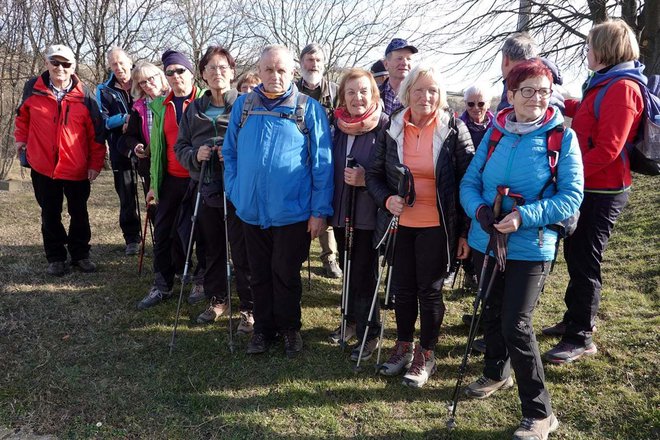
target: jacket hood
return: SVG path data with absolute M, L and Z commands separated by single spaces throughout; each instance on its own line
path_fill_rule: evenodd
M 553 78 L 553 83 L 559 85 L 563 85 L 563 77 L 561 72 L 557 66 L 551 61 L 545 58 L 541 57 L 539 57 L 540 61 L 549 69 L 551 70 Z
M 112 87 L 116 79 L 115 76 L 114 72 L 110 72 L 110 74 L 107 81 L 103 82 L 102 84 L 107 87 Z
M 588 79 L 583 96 L 588 91 L 593 88 L 603 84 L 615 78 L 622 77 L 626 77 L 645 85 L 647 84 L 647 78 L 643 73 L 645 66 L 637 60 L 633 61 L 625 62 L 614 66 L 605 72 L 603 73 L 594 72 L 592 76 Z
M 38 77 L 36 82 L 33 88 L 43 93 L 48 93 L 52 94 L 52 91 L 50 89 L 50 73 L 46 70 Z M 71 78 L 72 82 L 71 90 L 66 94 L 69 96 L 78 96 L 78 94 L 81 98 L 84 94 L 84 90 L 82 88 L 82 84 L 76 74 L 72 74 Z
M 542 125 L 537 129 L 526 135 L 536 135 L 547 131 L 563 123 L 564 119 L 558 108 L 550 105 L 546 111 Z M 508 107 L 498 112 L 493 122 L 493 126 L 506 135 L 512 135 L 517 136 L 517 134 L 512 133 L 506 129 L 506 119 L 509 114 L 515 111 L 513 107 Z

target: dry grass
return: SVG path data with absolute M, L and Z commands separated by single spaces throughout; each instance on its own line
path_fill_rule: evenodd
M 89 276 L 75 272 L 60 279 L 47 278 L 39 228 L 39 212 L 31 192 L 0 193 L 0 287 L 0 348 L 3 370 L 0 374 L 0 426 L 29 426 L 42 433 L 51 433 L 63 438 L 251 438 L 285 439 L 348 438 L 382 439 L 397 438 L 447 438 L 445 402 L 450 398 L 467 331 L 460 323 L 460 315 L 468 310 L 471 298 L 448 293 L 448 312 L 437 351 L 439 371 L 424 389 L 416 391 L 400 386 L 399 380 L 374 376 L 371 360 L 363 372 L 355 375 L 348 357 L 326 341 L 326 335 L 338 322 L 339 283 L 321 277 L 317 258 L 313 257 L 312 290 L 303 295 L 303 335 L 306 345 L 303 357 L 288 361 L 279 347 L 262 357 L 248 357 L 243 352 L 245 341 L 240 339 L 237 352 L 231 356 L 227 348 L 226 319 L 208 328 L 195 325 L 192 320 L 201 307 L 184 306 L 181 330 L 174 356 L 168 357 L 167 346 L 176 308 L 174 301 L 141 313 L 134 306 L 150 285 L 149 259 L 145 277 L 136 277 L 136 259 L 123 256 L 123 245 L 117 222 L 117 202 L 108 171 L 94 185 L 89 204 L 93 230 L 93 256 L 101 270 Z M 605 263 L 605 290 L 596 341 L 600 352 L 597 357 L 570 366 L 546 369 L 548 384 L 562 426 L 552 439 L 651 439 L 660 437 L 659 355 L 658 283 L 660 279 L 660 221 L 656 211 L 660 201 L 657 180 L 638 178 L 630 204 L 616 230 Z M 489 400 L 461 402 L 455 439 L 497 439 L 509 437 L 520 417 L 516 392 L 506 392 Z M 561 260 L 550 278 L 536 316 L 536 328 L 553 323 L 562 315 L 566 272 Z M 468 380 L 479 374 L 480 358 L 472 358 Z M 547 349 L 556 341 L 541 337 L 541 350 Z M 390 314 L 387 347 L 392 344 L 393 322 Z

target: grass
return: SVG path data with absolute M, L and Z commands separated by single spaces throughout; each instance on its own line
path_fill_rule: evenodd
M 471 298 L 452 292 L 446 294 L 448 310 L 437 349 L 438 372 L 424 389 L 412 390 L 400 385 L 400 379 L 376 376 L 368 360 L 362 373 L 354 374 L 349 358 L 325 338 L 337 324 L 340 282 L 321 278 L 317 247 L 312 250 L 312 289 L 303 293 L 303 320 L 304 356 L 290 361 L 278 346 L 265 355 L 250 358 L 244 354 L 245 339 L 239 339 L 235 354 L 228 352 L 226 319 L 207 327 L 195 325 L 193 319 L 203 306 L 184 306 L 175 354 L 168 356 L 168 344 L 176 308 L 175 300 L 141 313 L 134 306 L 150 286 L 149 258 L 142 278 L 136 275 L 136 259 L 123 256 L 122 238 L 117 225 L 118 209 L 110 174 L 105 171 L 93 187 L 89 204 L 92 227 L 93 258 L 99 263 L 99 273 L 87 275 L 75 272 L 60 279 L 45 277 L 38 208 L 31 191 L 0 193 L 0 361 L 0 427 L 27 427 L 63 438 L 339 439 L 448 438 L 446 402 L 450 399 L 467 333 L 459 318 L 470 309 Z M 600 355 L 569 366 L 546 368 L 547 383 L 562 427 L 551 439 L 660 439 L 660 415 L 658 286 L 660 279 L 660 195 L 656 179 L 638 177 L 627 209 L 618 223 L 604 262 L 604 295 L 595 339 Z M 510 437 L 521 416 L 516 392 L 511 389 L 484 401 L 461 401 L 458 410 L 458 426 L 451 439 L 498 439 Z M 561 258 L 546 286 L 535 315 L 535 329 L 554 323 L 563 314 L 563 292 L 568 278 Z M 481 358 L 472 357 L 466 380 L 473 380 L 480 372 Z M 388 315 L 386 348 L 394 342 L 393 314 Z M 540 336 L 541 351 L 549 349 L 556 340 Z

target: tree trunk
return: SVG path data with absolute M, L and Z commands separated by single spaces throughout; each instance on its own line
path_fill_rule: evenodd
M 531 14 L 531 8 L 532 8 L 530 0 L 520 0 L 517 29 L 518 32 L 527 31 L 529 30 L 529 25 Z
M 608 18 L 606 6 L 607 0 L 588 0 L 587 3 L 590 11 L 593 18 L 593 23 L 596 24 L 600 23 L 604 21 Z
M 639 18 L 641 33 L 639 37 L 641 54 L 640 59 L 646 66 L 645 75 L 660 74 L 660 1 L 656 0 L 647 0 L 643 8 Z

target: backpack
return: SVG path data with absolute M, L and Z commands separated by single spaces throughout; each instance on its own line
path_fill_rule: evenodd
M 562 143 L 564 131 L 564 127 L 560 125 L 546 132 L 546 146 L 550 176 L 541 189 L 537 197 L 538 200 L 542 199 L 545 191 L 552 184 L 556 185 L 557 179 L 557 169 Z M 554 266 L 558 253 L 560 239 L 571 236 L 576 230 L 579 218 L 580 212 L 579 210 L 566 219 L 551 225 L 547 225 L 547 228 L 558 233 L 558 240 L 556 241 L 555 254 L 552 264 L 551 271 Z M 493 126 L 488 143 L 488 151 L 486 159 L 480 170 L 482 172 L 500 140 L 502 139 L 503 133 Z M 539 246 L 543 246 L 543 227 L 539 227 Z
M 660 98 L 655 94 L 644 84 L 637 82 L 643 95 L 644 103 L 644 110 L 641 122 L 637 133 L 632 143 L 627 143 L 621 153 L 627 155 L 630 165 L 630 169 L 636 173 L 654 176 L 660 175 Z M 609 87 L 618 81 L 624 79 L 636 79 L 628 76 L 621 76 L 611 80 L 603 87 L 599 91 L 596 97 L 594 105 L 594 114 L 597 120 L 600 114 L 600 107 L 603 99 Z M 653 82 L 658 81 L 658 74 L 651 78 Z
M 266 115 L 279 117 L 291 120 L 295 122 L 297 127 L 301 133 L 305 136 L 308 153 L 308 160 L 311 161 L 311 149 L 310 132 L 305 123 L 305 114 L 307 102 L 309 97 L 303 93 L 297 92 L 294 111 L 293 113 L 287 113 L 264 110 L 253 110 L 253 108 L 262 105 L 261 100 L 258 94 L 253 91 L 247 95 L 242 107 L 241 118 L 239 125 L 239 131 L 245 124 L 249 116 L 254 115 Z M 292 99 L 290 96 L 287 101 Z

